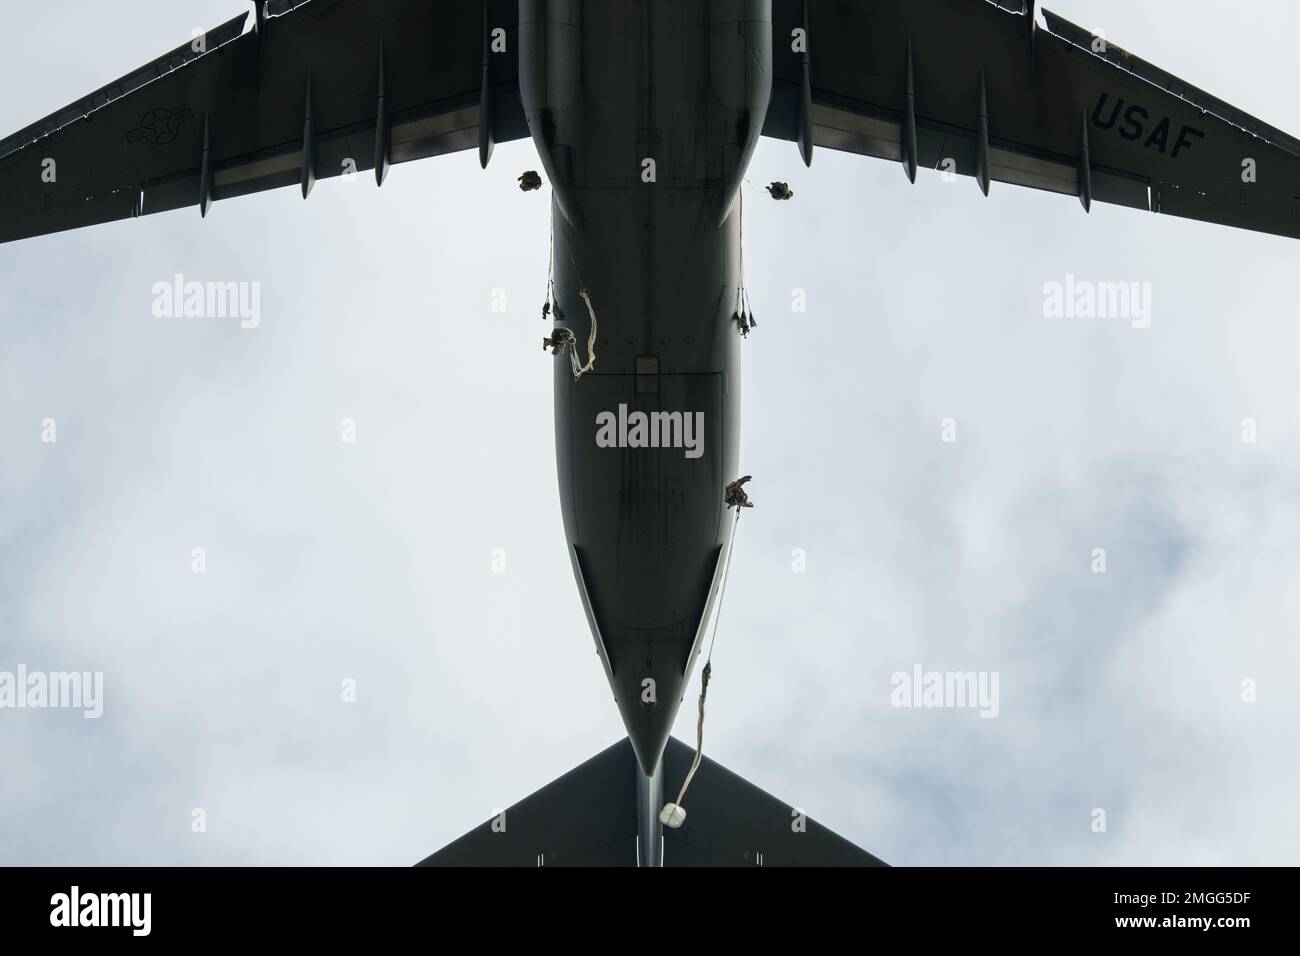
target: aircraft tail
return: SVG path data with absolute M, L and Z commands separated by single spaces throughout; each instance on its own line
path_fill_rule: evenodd
M 636 866 L 638 862 L 638 784 L 643 778 L 630 742 L 625 738 L 420 862 L 419 866 Z M 688 815 L 680 829 L 662 829 L 662 861 L 665 866 L 742 866 L 746 865 L 827 866 L 883 866 L 883 862 L 706 757 L 697 770 L 684 803 Z M 666 788 L 675 792 L 693 760 L 694 749 L 670 737 L 663 758 L 662 773 Z

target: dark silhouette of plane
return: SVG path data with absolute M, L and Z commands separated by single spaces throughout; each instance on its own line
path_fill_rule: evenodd
M 216 201 L 294 185 L 307 197 L 318 179 L 369 171 L 381 186 L 393 164 L 476 148 L 485 167 L 497 143 L 532 138 L 552 194 L 554 243 L 550 302 L 559 493 L 574 576 L 628 738 L 425 861 L 435 863 L 879 863 L 707 759 L 690 790 L 690 816 L 665 832 L 659 822 L 666 784 L 685 778 L 691 749 L 668 737 L 725 580 L 739 470 L 740 348 L 751 327 L 741 266 L 742 179 L 761 135 L 794 142 L 806 164 L 820 145 L 899 163 L 911 181 L 922 167 L 973 179 L 986 195 L 999 182 L 1075 197 L 1085 210 L 1100 202 L 1292 237 L 1300 236 L 1300 142 L 1197 89 L 1026 0 L 271 0 L 94 93 L 0 143 L 0 242 L 195 206 L 206 216 Z M 774 182 L 771 197 L 788 200 L 788 186 Z M 543 180 L 525 173 L 520 188 L 535 189 Z

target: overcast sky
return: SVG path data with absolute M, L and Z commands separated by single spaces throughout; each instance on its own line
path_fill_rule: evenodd
M 821 150 L 805 171 L 792 144 L 763 143 L 749 173 L 745 263 L 760 327 L 745 345 L 743 462 L 757 507 L 742 521 L 710 685 L 707 752 L 718 761 L 893 864 L 1293 864 L 1300 849 L 1296 804 L 1300 593 L 1300 395 L 1295 242 L 1105 206 L 1086 218 L 1075 200 L 995 185 L 992 198 L 925 172 L 913 188 L 896 165 Z M 0 863 L 411 864 L 623 736 L 566 558 L 552 440 L 551 358 L 540 351 L 549 193 L 520 194 L 513 178 L 539 164 L 529 142 L 500 146 L 486 174 L 471 153 L 394 168 L 388 184 L 323 182 L 305 204 L 294 189 L 218 204 L 204 223 L 195 209 L 0 247 L 0 669 L 103 671 L 105 714 L 0 709 Z M 18 129 L 243 9 L 236 0 L 48 0 L 23 7 L 23 29 L 0 32 L 0 134 Z M 1056 0 L 1054 10 L 1283 129 L 1300 134 L 1292 49 L 1300 8 L 1283 0 L 1236 5 L 1228 16 L 1185 0 Z M 152 288 L 174 276 L 261 283 L 261 324 L 154 318 Z M 1152 325 L 1044 317 L 1043 286 L 1066 278 L 1151 283 Z M 999 673 L 999 715 L 891 707 L 891 674 L 924 669 Z M 788 179 L 796 200 L 773 204 L 756 187 Z M 508 313 L 491 312 L 492 289 L 507 291 Z M 207 550 L 207 574 L 192 573 L 192 549 Z M 340 441 L 341 419 L 357 421 L 357 442 Z M 42 420 L 57 421 L 57 444 L 41 442 Z M 793 289 L 807 290 L 808 312 L 791 311 Z M 694 738 L 689 701 L 675 734 Z M 1093 549 L 1107 549 L 1107 573 L 1093 573 Z M 957 443 L 940 441 L 945 418 L 957 422 Z M 1258 442 L 1242 442 L 1242 420 L 1257 422 Z M 206 810 L 207 832 L 192 832 L 193 809 Z

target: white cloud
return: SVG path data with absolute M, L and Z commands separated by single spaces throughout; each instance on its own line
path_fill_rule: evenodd
M 1295 692 L 1300 394 L 1295 385 L 1289 242 L 1099 206 L 1087 219 L 1072 200 L 1003 188 L 985 201 L 971 182 L 908 184 L 896 167 L 823 151 L 805 172 L 792 145 L 765 143 L 748 179 L 791 181 L 797 200 L 778 205 L 751 191 L 746 218 L 748 286 L 762 325 L 746 344 L 744 468 L 756 476 L 722 622 L 709 705 L 709 754 L 883 858 L 896 863 L 1283 863 L 1296 858 Z M 204 223 L 189 211 L 6 247 L 0 275 L 0 661 L 105 671 L 106 715 L 0 714 L 0 785 L 0 814 L 25 825 L 0 831 L 0 859 L 17 863 L 409 863 L 596 753 L 622 732 L 564 556 L 551 435 L 551 359 L 539 350 L 547 248 L 546 194 L 520 195 L 512 179 L 535 161 L 529 144 L 500 146 L 486 175 L 469 154 L 394 169 L 384 190 L 323 182 L 305 205 L 293 190 L 219 204 Z M 1059 3 L 1065 16 L 1108 25 L 1110 37 L 1285 128 L 1300 130 L 1282 67 L 1223 52 L 1260 46 L 1251 24 L 1226 21 L 1203 56 L 1177 4 Z M 84 15 L 85 37 L 57 26 L 71 4 L 45 3 L 30 30 L 68 40 L 70 67 L 41 90 L 0 89 L 0 124 L 15 129 L 184 37 L 189 22 L 159 0 L 126 30 L 111 12 Z M 1151 329 L 1044 319 L 1041 286 L 1066 275 L 1152 282 L 1156 312 Z M 154 320 L 150 288 L 175 274 L 263 283 L 259 329 Z M 1001 672 L 1001 716 L 890 709 L 889 675 L 913 665 Z M 18 76 L 51 59 L 10 36 L 0 60 Z M 221 23 L 229 4 L 193 2 L 197 23 Z M 58 418 L 58 446 L 38 442 L 43 417 Z M 1294 17 L 1281 2 L 1255 5 L 1250 15 Z M 341 418 L 358 421 L 358 444 L 339 442 Z M 209 832 L 190 833 L 191 808 L 208 810 Z M 208 574 L 190 572 L 191 548 L 208 550 Z M 1259 420 L 1259 443 L 1240 443 L 1244 417 Z M 1107 808 L 1108 833 L 1090 832 L 1091 808 Z M 1092 575 L 1089 554 L 1107 547 L 1108 574 Z M 494 288 L 509 290 L 509 314 L 488 309 Z M 958 420 L 958 443 L 938 441 L 944 417 Z M 676 735 L 693 740 L 693 706 L 685 706 Z M 491 574 L 492 549 L 507 549 L 509 573 Z M 789 311 L 794 287 L 808 290 L 809 312 Z M 357 704 L 339 701 L 342 679 L 357 680 Z M 808 573 L 790 572 L 794 547 L 808 552 Z M 1246 677 L 1258 679 L 1258 702 L 1239 699 Z

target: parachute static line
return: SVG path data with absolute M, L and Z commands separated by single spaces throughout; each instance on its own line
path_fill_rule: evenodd
M 757 326 L 749 303 L 745 280 L 744 263 L 744 225 L 743 221 L 744 201 L 744 195 L 743 190 L 739 197 L 738 211 L 739 215 L 740 245 L 739 255 L 740 259 L 740 283 L 736 290 L 736 303 L 732 318 L 744 338 L 747 338 L 751 330 Z
M 588 359 L 584 365 L 578 357 L 576 340 L 571 330 L 563 327 L 558 327 L 555 331 L 555 338 L 547 341 L 546 347 L 555 346 L 552 353 L 558 355 L 562 351 L 568 351 L 575 382 L 594 369 L 596 361 L 595 349 L 598 331 L 597 319 L 589 290 L 583 285 L 579 293 L 585 304 L 589 315 L 590 327 L 587 349 Z M 554 313 L 557 321 L 561 321 L 563 317 L 558 301 L 554 300 L 553 263 L 553 253 L 554 237 L 552 225 L 552 260 L 551 273 L 548 283 L 549 300 L 554 301 Z M 581 273 L 570 252 L 570 260 L 581 284 Z M 547 312 L 545 308 L 542 315 L 545 319 Z
M 554 217 L 552 217 L 549 234 L 550 249 L 548 253 L 548 274 L 547 279 L 545 301 L 542 311 L 542 317 L 544 321 L 549 320 L 553 317 L 554 321 L 558 323 L 564 322 L 565 316 L 558 300 L 554 283 Z
M 575 382 L 588 372 L 594 369 L 596 358 L 595 348 L 597 336 L 597 320 L 588 289 L 583 288 L 579 293 L 587 308 L 590 319 L 590 330 L 587 348 L 588 359 L 585 365 L 581 365 L 577 353 L 576 343 L 569 349 L 569 354 Z
M 702 760 L 705 703 L 711 674 L 711 659 L 716 640 L 726 586 L 729 579 L 729 571 L 736 534 L 742 508 L 737 508 L 728 543 L 728 550 L 718 597 L 718 603 L 714 618 L 708 655 L 703 669 L 701 691 L 698 702 L 697 747 L 694 758 L 677 797 L 676 801 L 665 804 L 659 816 L 660 823 L 676 830 L 683 825 L 687 812 L 682 804 L 686 792 Z
M 591 322 L 591 329 L 587 347 L 588 359 L 585 365 L 581 364 L 577 354 L 577 341 L 571 329 L 563 326 L 556 326 L 552 336 L 543 340 L 543 348 L 551 351 L 553 355 L 558 356 L 567 352 L 570 360 L 575 382 L 588 372 L 594 369 L 596 358 L 595 348 L 597 333 L 597 320 L 588 291 L 584 289 L 580 293 L 587 307 Z M 556 319 L 560 318 L 558 302 L 555 306 Z
M 554 224 L 552 219 L 549 232 L 548 272 L 547 276 L 545 302 L 542 311 L 542 317 L 544 321 L 548 319 L 552 312 L 552 304 L 555 298 L 554 281 Z

